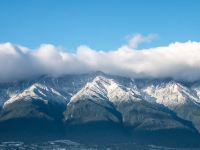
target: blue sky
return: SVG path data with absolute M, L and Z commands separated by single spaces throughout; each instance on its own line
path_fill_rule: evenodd
M 159 35 L 158 39 L 150 43 L 143 44 L 138 48 L 162 46 L 177 41 L 184 42 L 189 40 L 196 41 L 200 41 L 200 0 L 0 0 L 0 43 L 9 42 L 22 45 L 33 48 L 37 47 L 43 43 L 50 43 L 62 46 L 72 51 L 78 46 L 83 44 L 88 45 L 92 48 L 100 50 L 110 50 L 115 49 L 125 43 L 127 39 L 124 37 L 136 33 L 140 33 L 144 35 L 155 33 Z

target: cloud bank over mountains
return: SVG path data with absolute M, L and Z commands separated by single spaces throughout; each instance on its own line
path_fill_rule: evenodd
M 62 48 L 49 44 L 43 44 L 38 48 L 34 50 L 21 46 L 8 43 L 4 43 L 0 44 L 0 82 L 5 82 L 29 78 L 45 74 L 57 76 L 65 74 L 82 73 L 97 71 L 102 71 L 106 73 L 126 76 L 136 78 L 161 78 L 170 77 L 178 80 L 191 81 L 200 80 L 200 42 L 194 42 L 190 41 L 182 43 L 176 42 L 163 47 L 159 47 L 137 50 L 137 45 L 142 42 L 147 42 L 155 38 L 154 36 L 144 37 L 137 35 L 132 38 L 127 45 L 124 45 L 117 49 L 112 51 L 103 51 L 95 50 L 87 46 L 82 45 L 77 48 L 76 52 L 72 53 L 68 52 Z

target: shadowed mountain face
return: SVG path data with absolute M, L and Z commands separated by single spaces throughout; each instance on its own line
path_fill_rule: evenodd
M 95 73 L 79 75 L 67 75 L 60 77 L 43 76 L 37 79 L 8 83 L 0 83 L 0 130 L 1 134 L 0 139 L 9 138 L 22 138 L 28 136 L 32 138 L 39 136 L 44 137 L 48 134 L 48 137 L 61 136 L 86 142 L 99 142 L 103 143 L 110 142 L 131 142 L 136 141 L 142 143 L 157 143 L 178 145 L 199 145 L 200 119 L 200 86 L 199 82 L 187 84 L 167 79 L 149 80 L 135 80 L 124 77 L 109 75 L 99 72 Z

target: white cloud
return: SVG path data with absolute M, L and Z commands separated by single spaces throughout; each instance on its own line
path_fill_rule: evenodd
M 21 46 L 17 46 L 9 43 L 0 44 L 0 82 L 10 81 L 20 79 L 28 78 L 44 74 L 55 75 L 59 75 L 71 73 L 86 73 L 92 71 L 102 71 L 106 73 L 114 74 L 137 78 L 144 78 L 148 77 L 159 78 L 171 77 L 177 80 L 191 81 L 200 80 L 200 42 L 193 42 L 189 41 L 184 43 L 176 42 L 164 47 L 159 47 L 147 49 L 137 50 L 131 48 L 127 45 L 123 46 L 116 50 L 105 52 L 107 51 L 100 51 L 94 50 L 87 46 L 82 46 L 78 47 L 75 53 L 70 53 L 63 49 L 50 44 L 45 44 L 41 45 L 38 49 L 32 50 Z
M 132 36 L 128 36 L 127 39 L 128 37 L 128 45 L 129 47 L 134 49 L 138 47 L 139 44 L 144 43 L 149 43 L 159 37 L 158 36 L 157 34 L 150 34 L 146 36 L 142 35 L 138 33 Z

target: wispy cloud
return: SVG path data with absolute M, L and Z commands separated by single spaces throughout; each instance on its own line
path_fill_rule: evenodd
M 74 73 L 86 73 L 92 71 L 102 71 L 106 73 L 114 74 L 137 78 L 142 78 L 146 77 L 155 78 L 161 78 L 170 77 L 179 80 L 192 81 L 200 79 L 200 42 L 193 42 L 189 41 L 184 43 L 177 42 L 169 44 L 168 46 L 145 49 L 139 51 L 135 49 L 140 42 L 132 42 L 134 43 L 138 43 L 130 47 L 130 43 L 112 51 L 101 51 L 95 50 L 87 46 L 79 46 L 75 52 L 71 53 L 59 47 L 49 44 L 43 44 L 37 49 L 33 50 L 20 46 L 14 45 L 10 43 L 6 43 L 0 44 L 0 82 L 29 78 L 35 76 L 46 74 L 58 76 L 63 74 Z M 132 40 L 135 41 L 150 41 L 153 37 L 149 36 L 140 40 Z
M 137 46 L 142 43 L 149 43 L 154 40 L 158 38 L 158 35 L 156 34 L 150 34 L 146 36 L 145 36 L 141 34 L 137 33 L 137 34 L 127 36 L 128 40 L 128 45 L 129 47 L 134 49 L 139 47 Z

